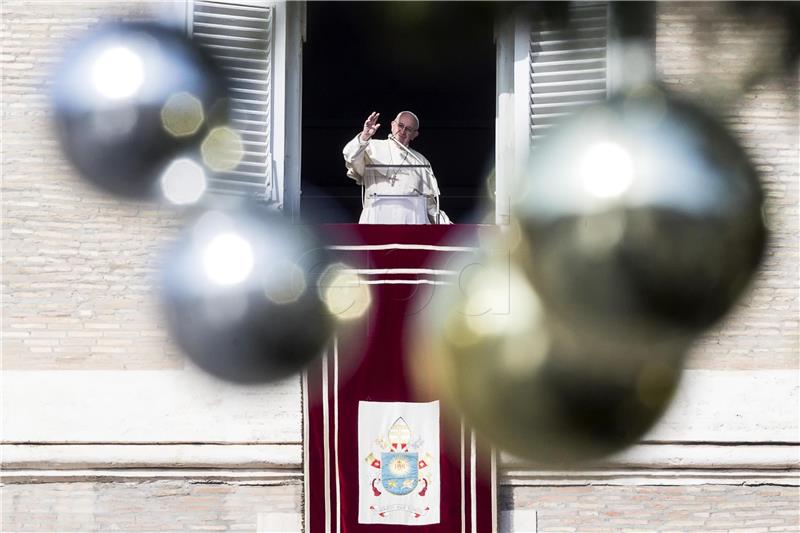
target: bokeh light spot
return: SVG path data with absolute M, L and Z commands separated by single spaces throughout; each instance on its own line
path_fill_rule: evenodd
M 142 61 L 138 54 L 123 45 L 105 49 L 94 62 L 92 70 L 92 81 L 97 92 L 108 99 L 117 100 L 130 97 L 140 88 L 144 80 L 144 70 Z
M 371 294 L 368 286 L 354 270 L 342 263 L 335 263 L 327 268 L 320 277 L 320 295 L 331 314 L 339 320 L 352 320 L 363 316 L 371 305 Z
M 177 137 L 183 137 L 191 135 L 197 132 L 201 126 L 205 118 L 202 104 L 200 100 L 190 93 L 185 91 L 171 95 L 167 100 L 161 110 L 161 118 L 164 129 L 171 134 Z
M 194 203 L 201 198 L 206 189 L 206 174 L 200 165 L 188 158 L 179 158 L 171 163 L 161 176 L 161 186 L 164 197 L 169 201 L 175 204 L 182 205 Z
M 246 239 L 235 233 L 224 233 L 213 238 L 206 247 L 203 256 L 203 264 L 206 275 L 212 281 L 220 285 L 226 286 L 240 283 L 246 279 L 252 271 L 254 266 L 254 258 L 253 249 Z
M 625 193 L 633 182 L 634 172 L 633 162 L 629 153 L 622 147 L 615 143 L 609 142 L 602 142 L 589 147 L 582 159 L 580 170 L 582 183 L 586 191 L 598 198 L 605 199 L 610 199 L 618 197 Z
M 301 268 L 295 263 L 288 261 L 283 261 L 275 270 L 277 274 L 275 278 L 269 281 L 264 290 L 266 297 L 275 303 L 282 305 L 289 304 L 298 301 L 305 292 L 307 288 L 306 276 Z
M 534 320 L 538 317 L 540 311 L 539 300 L 524 275 L 518 268 L 505 265 L 493 265 L 483 270 L 472 280 L 468 287 L 469 293 L 466 298 L 465 310 L 466 316 L 466 324 L 476 336 L 491 335 L 506 335 L 523 331 Z
M 220 127 L 212 129 L 206 137 L 201 146 L 201 152 L 203 160 L 208 167 L 216 171 L 225 171 L 234 169 L 241 161 L 243 154 L 243 145 L 240 135 L 228 127 Z

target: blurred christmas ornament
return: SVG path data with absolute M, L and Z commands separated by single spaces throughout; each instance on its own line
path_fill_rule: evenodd
M 520 182 L 515 210 L 524 234 L 520 260 L 548 311 L 574 329 L 588 334 L 612 336 L 631 341 L 696 335 L 719 319 L 731 308 L 754 274 L 765 247 L 766 231 L 762 213 L 762 194 L 756 172 L 740 145 L 721 123 L 700 108 L 672 98 L 655 87 L 646 87 L 588 110 L 565 123 L 532 152 L 531 163 Z
M 140 23 L 116 23 L 98 27 L 77 42 L 66 54 L 55 75 L 53 91 L 54 118 L 58 136 L 65 154 L 83 176 L 101 189 L 129 198 L 144 198 L 158 193 L 157 182 L 175 154 L 198 145 L 210 129 L 226 120 L 227 94 L 223 79 L 211 61 L 181 32 L 152 24 Z
M 511 454 L 551 466 L 566 466 L 612 454 L 640 440 L 665 411 L 678 383 L 687 346 L 685 339 L 656 340 L 646 348 L 621 344 L 613 334 L 602 336 L 581 335 L 549 315 L 523 270 L 498 248 L 492 254 L 459 267 L 459 284 L 440 289 L 419 320 L 410 341 L 414 351 L 408 368 L 415 381 L 421 399 L 442 397 L 450 426 L 459 427 L 462 417 L 481 437 Z
M 257 383 L 280 379 L 299 371 L 321 352 L 332 331 L 333 319 L 318 291 L 319 278 L 328 265 L 326 251 L 310 227 L 293 225 L 264 206 L 240 204 L 206 212 L 184 231 L 163 263 L 162 297 L 169 329 L 178 344 L 192 361 L 212 374 L 234 382 Z

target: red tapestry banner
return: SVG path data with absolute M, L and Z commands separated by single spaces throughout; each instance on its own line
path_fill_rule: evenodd
M 495 455 L 466 426 L 444 422 L 445 407 L 436 399 L 416 397 L 408 374 L 409 338 L 412 324 L 436 290 L 456 282 L 459 273 L 440 268 L 451 258 L 476 253 L 478 225 L 427 226 L 377 225 L 324 225 L 331 252 L 343 271 L 354 275 L 366 301 L 343 301 L 342 313 L 355 313 L 331 343 L 323 358 L 307 371 L 304 380 L 305 532 L 326 533 L 398 532 L 406 529 L 421 533 L 489 533 L 497 530 Z

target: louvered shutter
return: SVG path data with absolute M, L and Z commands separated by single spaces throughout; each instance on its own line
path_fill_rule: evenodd
M 244 152 L 241 162 L 230 171 L 214 173 L 209 180 L 209 192 L 226 194 L 251 195 L 270 198 L 272 186 L 271 126 L 272 78 L 272 55 L 274 6 L 247 5 L 243 2 L 193 0 L 192 5 L 191 35 L 194 41 L 212 55 L 223 69 L 231 89 L 231 120 L 229 124 L 242 138 Z
M 573 2 L 569 9 L 569 21 L 567 26 L 556 28 L 542 26 L 533 28 L 531 34 L 530 66 L 531 82 L 530 92 L 531 126 L 531 142 L 534 147 L 545 135 L 546 130 L 558 121 L 583 107 L 606 99 L 607 91 L 608 7 L 607 2 Z

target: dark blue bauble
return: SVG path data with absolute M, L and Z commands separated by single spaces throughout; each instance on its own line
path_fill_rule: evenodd
M 144 198 L 158 194 L 157 183 L 160 173 L 175 154 L 198 145 L 211 127 L 225 122 L 227 110 L 227 90 L 223 78 L 212 61 L 181 32 L 157 25 L 144 23 L 113 23 L 94 28 L 69 48 L 55 74 L 52 99 L 55 128 L 64 153 L 83 177 L 101 189 L 128 198 Z
M 177 344 L 195 364 L 219 378 L 240 383 L 260 383 L 278 380 L 298 372 L 321 353 L 333 330 L 334 318 L 323 301 L 319 288 L 319 279 L 329 263 L 326 249 L 310 226 L 293 225 L 280 215 L 256 204 L 238 204 L 208 211 L 201 215 L 182 232 L 163 262 L 161 292 L 168 328 Z

